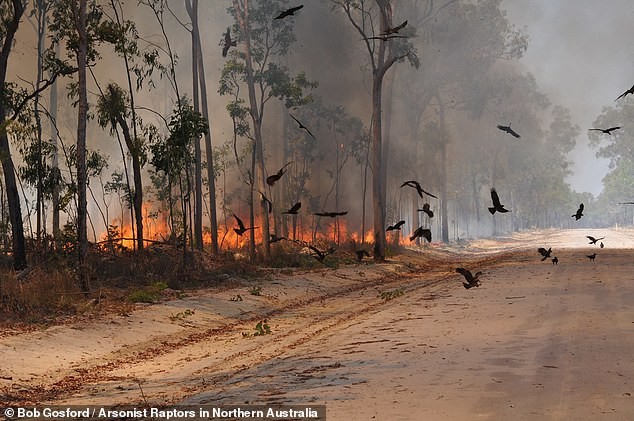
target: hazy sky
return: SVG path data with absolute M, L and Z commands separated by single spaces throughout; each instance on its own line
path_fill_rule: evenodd
M 594 150 L 587 149 L 587 130 L 605 106 L 612 106 L 616 97 L 634 85 L 634 2 L 630 0 L 502 0 L 502 7 L 507 10 L 509 20 L 520 28 L 525 28 L 530 37 L 528 50 L 520 62 L 534 75 L 541 89 L 550 96 L 553 103 L 562 105 L 570 109 L 573 118 L 582 130 L 577 142 L 578 146 L 571 156 L 575 161 L 575 174 L 568 180 L 576 191 L 588 191 L 596 195 L 602 190 L 601 180 L 607 170 L 607 161 L 596 159 Z

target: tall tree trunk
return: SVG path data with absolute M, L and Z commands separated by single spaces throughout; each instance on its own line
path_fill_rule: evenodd
M 257 178 L 257 187 L 260 192 L 266 192 L 266 188 L 265 179 L 266 179 L 263 155 L 263 142 L 261 128 L 262 123 L 261 110 L 259 110 L 255 91 L 255 83 L 252 64 L 249 19 L 249 5 L 248 0 L 244 0 L 244 8 L 242 9 L 237 0 L 234 0 L 234 6 L 238 12 L 238 20 L 244 39 L 244 48 L 247 79 L 246 81 L 248 88 L 250 107 L 250 113 L 253 125 L 255 144 L 254 143 Z M 266 203 L 262 200 L 260 202 L 260 211 L 262 226 L 262 236 L 264 252 L 264 259 L 269 261 L 270 255 L 270 237 L 268 211 Z
M 449 139 L 448 129 L 446 123 L 445 108 L 440 93 L 437 92 L 436 96 L 439 102 L 439 107 L 440 133 L 442 137 L 440 144 L 441 150 L 441 158 L 442 162 L 440 167 L 441 199 L 441 238 L 444 243 L 449 243 L 448 211 L 447 208 L 448 203 L 447 194 L 448 187 L 447 172 L 447 166 L 449 165 L 447 152 Z
M 382 133 L 381 108 L 382 86 L 382 78 L 383 74 L 375 74 L 373 83 L 372 92 L 372 164 L 373 218 L 374 237 L 375 241 L 374 248 L 374 260 L 384 260 L 386 247 L 385 226 L 385 195 L 383 190 L 382 175 Z
M 57 123 L 57 110 L 58 106 L 57 99 L 57 82 L 55 82 L 50 86 L 49 97 L 50 131 L 51 138 L 53 143 L 53 149 L 52 166 L 54 171 L 57 171 L 59 167 L 58 152 L 58 138 L 56 125 Z M 60 188 L 59 183 L 56 183 L 52 192 L 52 225 L 53 237 L 56 243 L 56 249 L 57 247 L 57 243 L 60 239 L 60 211 L 59 200 Z M 55 44 L 55 57 L 59 56 L 60 44 Z M 49 72 L 49 79 L 52 75 L 52 72 Z
M 87 264 L 88 241 L 87 234 L 87 179 L 86 156 L 86 132 L 88 107 L 86 81 L 87 55 L 88 44 L 86 24 L 87 17 L 86 12 L 87 0 L 79 0 L 79 6 L 76 20 L 78 39 L 78 46 L 76 54 L 78 70 L 78 92 L 79 96 L 78 109 L 77 148 L 76 147 L 77 159 L 76 167 L 77 173 L 78 202 L 77 217 L 78 247 L 79 275 L 79 281 L 82 291 L 88 292 L 90 288 Z
M 0 101 L 0 158 L 5 182 L 9 214 L 12 230 L 13 264 L 16 270 L 24 269 L 27 265 L 24 233 L 19 195 L 15 173 L 15 168 L 11 155 L 9 141 L 6 129 L 6 117 L 7 111 L 5 108 L 4 101 Z M 24 6 L 20 0 L 12 0 L 13 12 L 13 18 L 7 25 L 4 31 L 5 35 L 0 53 L 0 80 L 1 86 L 5 86 L 8 61 L 14 37 L 19 25 L 19 22 L 24 12 Z

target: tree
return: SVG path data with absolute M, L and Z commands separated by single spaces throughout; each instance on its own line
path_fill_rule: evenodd
M 315 87 L 316 83 L 309 82 L 303 73 L 291 77 L 287 68 L 271 61 L 272 57 L 288 55 L 290 45 L 295 41 L 291 19 L 273 20 L 275 13 L 286 8 L 288 2 L 284 0 L 251 3 L 247 0 L 234 0 L 229 11 L 235 19 L 234 33 L 242 44 L 242 53 L 232 51 L 230 59 L 225 66 L 235 72 L 241 72 L 248 89 L 248 112 L 251 119 L 251 126 L 253 133 L 254 149 L 257 177 L 253 177 L 257 183 L 257 190 L 262 193 L 266 192 L 266 172 L 264 160 L 264 147 L 262 134 L 265 106 L 271 98 L 278 98 L 284 101 L 287 108 L 303 105 L 311 100 L 310 96 L 304 96 L 304 90 Z M 262 233 L 265 260 L 270 257 L 270 233 L 267 203 L 261 199 Z M 220 95 L 233 94 L 239 88 L 227 81 L 236 79 L 223 70 L 224 78 L 221 78 Z
M 373 218 L 375 243 L 374 248 L 374 260 L 385 260 L 386 243 L 385 226 L 386 198 L 384 172 L 382 133 L 382 100 L 383 80 L 388 70 L 396 63 L 408 59 L 411 65 L 418 67 L 418 60 L 413 47 L 409 41 L 399 38 L 385 41 L 381 39 L 370 39 L 384 33 L 394 27 L 392 4 L 391 0 L 331 0 L 341 8 L 350 22 L 363 38 L 368 53 L 372 76 L 372 117 L 371 122 L 372 144 L 372 164 Z M 414 34 L 409 31 L 402 31 L 410 35 Z

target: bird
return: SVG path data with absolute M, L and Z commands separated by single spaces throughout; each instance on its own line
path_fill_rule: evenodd
M 325 251 L 322 251 L 311 245 L 308 245 L 308 248 L 316 254 L 312 255 L 322 264 L 324 260 L 327 255 L 334 253 L 334 248 L 331 248 Z
M 260 192 L 259 192 L 263 203 L 267 204 L 268 208 L 268 212 L 269 214 L 272 213 L 272 202 L 266 197 L 264 193 Z
M 553 260 L 551 260 L 553 265 L 558 265 L 558 262 L 559 260 L 556 256 L 551 259 Z
M 589 260 L 593 262 L 595 259 L 597 255 L 595 252 L 594 254 L 585 256 L 588 258 L 589 258 Z
M 349 212 L 347 211 L 344 211 L 340 212 L 319 212 L 313 213 L 313 215 L 325 217 L 329 217 L 333 218 L 339 216 L 343 216 L 347 214 Z
M 292 163 L 290 162 L 286 164 L 277 172 L 277 173 L 267 177 L 266 179 L 266 183 L 271 187 L 283 176 L 286 171 L 286 167 Z
M 616 130 L 621 129 L 621 126 L 616 126 L 606 129 L 595 128 L 591 128 L 588 130 L 597 131 L 601 131 L 602 133 L 610 135 L 612 131 Z
M 620 202 L 617 204 L 624 205 L 634 205 L 634 202 Z
M 516 138 L 520 138 L 521 136 L 510 127 L 510 123 L 508 126 L 498 125 L 497 124 L 497 128 L 509 134 L 510 134 Z
M 287 238 L 282 236 L 277 236 L 276 234 L 272 233 L 271 235 L 270 233 L 270 238 L 269 243 L 272 244 L 283 240 L 287 240 Z
M 389 225 L 386 230 L 387 231 L 400 230 L 400 229 L 405 222 L 404 220 L 401 220 L 399 221 L 393 225 Z
M 357 256 L 357 259 L 359 262 L 362 261 L 362 260 L 364 256 L 369 257 L 371 257 L 370 256 L 369 252 L 363 249 L 359 250 L 356 250 L 355 252 Z
M 294 215 L 298 214 L 298 211 L 301 207 L 301 202 L 297 202 L 288 210 L 284 212 L 281 213 L 284 214 L 289 214 Z
M 425 203 L 422 209 L 416 209 L 419 211 L 425 212 L 428 216 L 429 218 L 433 218 L 434 214 L 430 207 L 429 203 Z
M 233 215 L 237 222 L 238 226 L 238 228 L 234 228 L 234 230 L 238 236 L 242 236 L 246 231 L 254 229 L 259 227 L 253 227 L 247 228 L 245 227 L 243 222 L 239 217 L 234 214 Z
M 284 11 L 280 12 L 278 16 L 274 18 L 274 20 L 281 19 L 285 18 L 289 16 L 294 16 L 295 13 L 304 7 L 304 5 L 298 5 L 300 6 L 293 7 Z
M 310 130 L 306 127 L 296 118 L 291 114 L 289 114 L 298 124 L 300 129 L 304 129 L 313 139 L 317 139 L 315 137 Z
M 234 47 L 237 45 L 236 41 L 231 39 L 230 31 L 230 27 L 228 27 L 226 32 L 224 35 L 224 43 L 222 52 L 222 56 L 226 58 L 229 49 L 231 48 L 229 47 Z
M 395 27 L 386 29 L 386 30 L 379 35 L 384 36 L 385 36 L 393 34 L 397 34 L 400 30 L 406 26 L 408 22 L 406 19 L 404 22 L 399 25 Z
M 407 36 L 395 35 L 388 36 L 386 35 L 381 35 L 383 36 L 379 36 L 367 37 L 367 39 L 376 39 L 381 40 L 386 42 L 387 41 L 392 39 L 403 38 L 408 38 Z
M 570 216 L 575 218 L 575 220 L 579 220 L 583 215 L 584 205 L 582 202 L 579 206 L 579 207 L 575 214 L 574 214 Z
M 602 242 L 600 242 L 600 248 L 604 249 L 602 248 L 604 248 L 604 243 Z
M 474 287 L 479 287 L 480 285 L 479 277 L 483 273 L 480 271 L 476 272 L 474 276 L 469 270 L 464 268 L 460 267 L 455 269 L 456 272 L 462 274 L 467 282 L 463 282 L 463 286 L 467 289 Z
M 425 194 L 434 198 L 438 197 L 424 190 L 418 182 L 414 180 L 409 180 L 411 181 L 405 181 L 400 187 L 408 186 L 416 189 L 420 197 L 423 198 L 423 194 Z
M 586 236 L 586 238 L 590 241 L 589 244 L 596 244 L 598 240 L 599 241 L 605 238 L 606 237 L 596 238 L 595 238 L 591 236 Z
M 547 251 L 545 248 L 542 247 L 538 248 L 538 252 L 544 257 L 540 260 L 543 261 L 550 257 L 551 255 L 552 250 L 550 247 Z
M 617 97 L 615 101 L 619 100 L 620 98 L 624 97 L 629 94 L 634 94 L 634 84 L 632 87 L 623 93 L 618 97 Z
M 426 229 L 421 226 L 421 227 L 417 228 L 414 232 L 410 237 L 410 241 L 414 241 L 416 238 L 421 237 L 425 238 L 430 244 L 432 240 L 432 234 L 430 229 Z
M 500 200 L 495 188 L 491 188 L 492 207 L 488 207 L 489 212 L 493 215 L 496 212 L 505 213 L 510 211 L 504 208 L 504 205 L 500 204 Z

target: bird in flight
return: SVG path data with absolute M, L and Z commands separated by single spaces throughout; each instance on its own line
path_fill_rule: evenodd
M 425 238 L 430 244 L 432 240 L 432 234 L 430 229 L 426 229 L 421 226 L 421 227 L 417 228 L 414 232 L 410 237 L 410 241 L 414 241 L 416 238 L 420 237 Z
M 298 124 L 300 129 L 304 129 L 312 138 L 316 140 L 315 136 L 314 136 L 310 130 L 306 127 L 296 118 L 291 114 L 289 114 Z
M 586 236 L 589 241 L 590 241 L 589 244 L 596 244 L 598 240 L 599 241 L 605 238 L 606 237 L 596 238 L 595 238 L 591 236 Z
M 233 215 L 237 222 L 238 226 L 238 228 L 234 228 L 234 230 L 238 236 L 242 236 L 246 231 L 254 229 L 259 227 L 254 227 L 246 228 L 243 222 L 239 217 L 234 214 Z
M 344 211 L 340 212 L 319 212 L 313 213 L 313 215 L 325 217 L 329 217 L 333 218 L 339 216 L 343 216 L 347 214 L 349 212 L 347 211 Z
M 583 215 L 584 205 L 582 202 L 579 206 L 579 207 L 575 214 L 574 214 L 570 216 L 575 218 L 575 220 L 579 220 Z
M 617 97 L 615 101 L 619 100 L 620 98 L 624 97 L 629 94 L 634 94 L 634 84 L 632 87 L 623 93 L 618 97 Z
M 493 215 L 496 212 L 505 213 L 510 211 L 504 208 L 504 205 L 500 204 L 500 200 L 495 188 L 491 188 L 492 207 L 488 207 L 489 212 Z
M 455 271 L 463 276 L 467 282 L 463 282 L 463 286 L 467 289 L 474 287 L 479 287 L 480 285 L 479 277 L 483 273 L 479 271 L 474 275 L 468 270 L 464 268 L 460 267 L 455 269 Z
M 634 202 L 620 202 L 617 204 L 624 205 L 634 205 Z
M 259 192 L 261 197 L 261 201 L 267 204 L 268 209 L 268 213 L 271 213 L 272 211 L 272 202 L 266 197 L 264 193 L 260 192 Z
M 405 222 L 404 220 L 401 220 L 399 221 L 393 225 L 389 225 L 386 230 L 387 231 L 400 230 L 400 229 Z
M 604 249 L 603 248 L 605 247 L 603 242 L 600 242 L 600 248 Z
M 266 183 L 271 187 L 283 176 L 286 171 L 286 167 L 292 163 L 290 162 L 286 164 L 276 173 L 266 178 Z
M 280 12 L 278 16 L 273 19 L 281 19 L 285 18 L 289 16 L 294 16 L 295 13 L 304 7 L 304 5 L 298 5 L 300 6 L 293 7 L 284 11 Z
M 408 38 L 407 36 L 397 35 L 380 35 L 382 36 L 377 36 L 367 37 L 367 39 L 374 39 L 381 40 L 385 42 L 389 41 L 387 40 L 402 38 Z
M 597 255 L 595 252 L 594 254 L 585 256 L 591 261 L 594 262 L 595 259 Z
M 538 252 L 544 257 L 540 260 L 543 261 L 550 257 L 551 255 L 552 250 L 550 247 L 547 251 L 545 248 L 542 247 L 538 248 Z
M 279 238 L 276 234 L 272 233 L 271 235 L 270 233 L 270 238 L 269 243 L 272 244 L 278 242 L 282 240 L 287 240 L 287 238 L 282 236 L 279 236 Z
M 226 32 L 224 35 L 224 44 L 222 52 L 222 56 L 226 58 L 229 49 L 231 48 L 229 47 L 234 47 L 237 45 L 236 41 L 231 39 L 230 31 L 230 27 L 228 27 Z
M 516 138 L 520 138 L 521 136 L 510 127 L 510 123 L 508 126 L 501 125 L 497 125 L 497 128 L 509 134 L 510 134 Z
M 326 256 L 334 253 L 334 248 L 331 248 L 325 251 L 322 251 L 311 245 L 308 245 L 308 247 L 311 251 L 315 253 L 313 256 L 314 257 L 322 264 Z
M 411 181 L 405 181 L 400 187 L 408 186 L 416 189 L 420 197 L 423 198 L 423 194 L 425 194 L 431 197 L 436 198 L 438 197 L 424 190 L 418 182 L 414 180 L 409 180 Z
M 386 30 L 379 35 L 383 36 L 387 36 L 392 34 L 396 34 L 407 25 L 408 21 L 406 19 L 404 22 L 399 25 L 395 27 L 386 29 Z
M 605 134 L 611 135 L 611 132 L 615 130 L 621 129 L 621 126 L 616 126 L 605 129 L 597 128 L 590 128 L 589 130 L 595 131 L 599 131 Z
M 298 214 L 298 211 L 301 207 L 301 202 L 297 202 L 288 210 L 284 212 L 281 213 L 284 214 L 289 214 L 294 215 Z
M 428 216 L 429 218 L 433 218 L 434 214 L 430 207 L 429 203 L 425 203 L 422 209 L 416 209 L 419 211 L 425 212 Z

